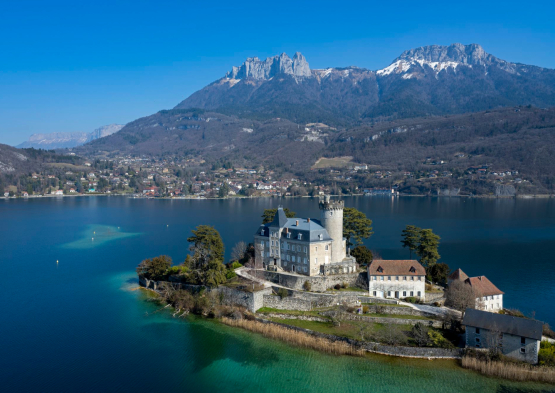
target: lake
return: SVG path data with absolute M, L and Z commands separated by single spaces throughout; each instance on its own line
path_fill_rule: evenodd
M 296 211 L 299 216 L 319 217 L 317 199 L 144 200 L 121 197 L 68 197 L 9 200 L 0 200 L 0 265 L 3 269 L 0 335 L 0 379 L 2 391 L 26 392 L 197 391 L 242 392 L 246 391 L 269 392 L 496 392 L 555 391 L 553 387 L 505 382 L 462 369 L 453 361 L 432 361 L 373 356 L 367 358 L 335 357 L 309 350 L 302 350 L 209 320 L 192 316 L 185 319 L 173 319 L 170 312 L 146 301 L 148 293 L 137 289 L 135 267 L 144 258 L 167 254 L 177 263 L 182 262 L 187 254 L 187 238 L 197 225 L 208 224 L 219 230 L 226 245 L 226 256 L 237 241 L 251 241 L 264 209 L 282 205 Z M 515 200 L 401 197 L 347 197 L 344 204 L 363 210 L 374 223 L 374 234 L 365 244 L 386 259 L 408 258 L 409 252 L 400 245 L 401 230 L 408 224 L 432 229 L 441 237 L 440 254 L 452 269 L 460 267 L 470 276 L 485 275 L 505 293 L 505 305 L 555 325 L 555 275 L 553 251 L 555 244 L 555 204 L 553 200 Z

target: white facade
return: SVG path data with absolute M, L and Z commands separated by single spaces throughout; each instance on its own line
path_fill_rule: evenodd
M 421 275 L 400 276 L 400 275 L 391 276 L 379 275 L 369 276 L 369 295 L 376 297 L 391 298 L 402 299 L 406 297 L 418 297 L 424 300 L 425 298 L 425 276 Z
M 477 308 L 484 311 L 497 312 L 503 309 L 503 295 L 501 294 L 496 295 L 484 296 L 476 300 L 476 304 Z

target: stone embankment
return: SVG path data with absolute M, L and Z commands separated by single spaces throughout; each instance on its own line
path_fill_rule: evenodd
M 201 289 L 204 289 L 209 292 L 214 291 L 222 295 L 222 302 L 227 305 L 238 306 L 244 307 L 249 311 L 254 312 L 264 306 L 264 296 L 272 293 L 271 288 L 267 288 L 254 292 L 248 292 L 223 286 L 215 288 L 211 288 L 198 285 L 194 285 L 170 282 L 160 282 L 147 279 L 143 277 L 139 277 L 139 284 L 147 289 L 159 290 L 161 285 L 166 284 L 171 284 L 176 289 L 184 289 L 192 291 L 197 291 Z

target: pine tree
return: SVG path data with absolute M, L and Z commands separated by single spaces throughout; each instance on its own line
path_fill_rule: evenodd
M 411 225 L 407 225 L 405 229 L 402 231 L 402 235 L 403 239 L 401 242 L 403 246 L 409 248 L 410 255 L 410 259 L 412 259 L 412 252 L 417 250 L 420 240 L 421 232 L 421 228 Z

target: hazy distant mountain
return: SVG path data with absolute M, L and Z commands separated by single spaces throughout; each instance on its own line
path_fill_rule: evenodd
M 30 147 L 43 149 L 70 148 L 82 145 L 93 140 L 101 138 L 112 134 L 122 129 L 125 125 L 115 124 L 110 124 L 96 129 L 92 132 L 88 133 L 82 132 L 59 132 L 40 134 L 35 134 L 31 135 L 28 141 L 22 143 L 15 147 L 22 148 L 30 148 Z
M 540 107 L 555 106 L 555 70 L 505 61 L 485 52 L 480 45 L 453 44 L 449 46 L 428 46 L 405 51 L 386 68 L 375 71 L 355 67 L 341 68 L 311 69 L 303 54 L 296 53 L 292 59 L 285 54 L 261 60 L 255 57 L 249 58 L 239 67 L 235 67 L 222 78 L 196 92 L 176 106 L 176 109 L 199 108 L 254 118 L 282 117 L 295 121 L 321 121 L 342 124 L 372 118 L 404 118 L 428 115 L 438 115 L 479 111 L 498 107 L 530 104 Z

